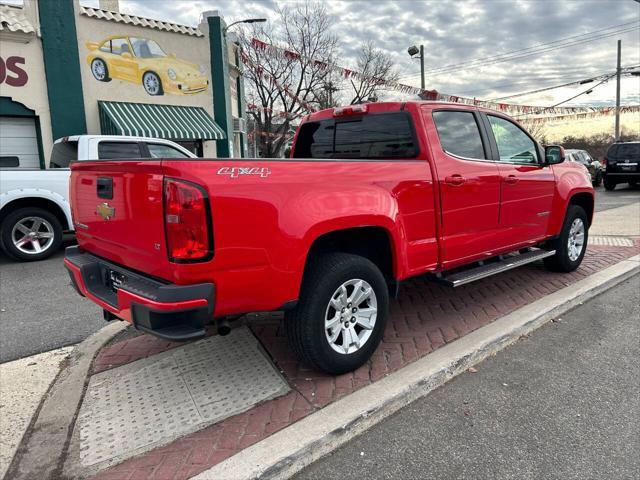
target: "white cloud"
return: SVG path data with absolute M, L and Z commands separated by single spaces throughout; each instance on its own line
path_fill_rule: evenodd
M 343 66 L 353 68 L 359 45 L 369 39 L 394 57 L 406 83 L 419 86 L 419 63 L 409 58 L 406 49 L 413 44 L 425 44 L 426 70 L 530 47 L 640 19 L 640 4 L 631 0 L 596 1 L 592 0 L 571 1 L 559 0 L 428 1 L 408 0 L 390 1 L 330 0 L 325 3 L 334 20 L 333 32 L 340 37 L 343 54 L 340 59 Z M 428 72 L 427 87 L 451 94 L 492 98 L 563 83 L 615 70 L 617 38 L 623 41 L 623 65 L 640 64 L 640 34 L 637 29 L 620 35 L 513 61 L 441 74 Z M 119 0 L 124 12 L 185 24 L 196 25 L 203 10 L 219 10 L 229 22 L 249 17 L 264 16 L 272 22 L 277 22 L 276 6 L 294 2 L 267 0 L 260 1 L 218 0 Z M 586 88 L 582 85 L 516 99 L 521 103 L 549 105 L 570 97 Z M 595 90 L 588 96 L 579 97 L 574 103 L 611 104 L 615 97 L 615 82 L 611 81 Z M 639 102 L 640 94 L 640 80 L 636 77 L 623 79 L 622 86 L 623 103 Z M 82 4 L 97 6 L 97 0 L 81 0 Z

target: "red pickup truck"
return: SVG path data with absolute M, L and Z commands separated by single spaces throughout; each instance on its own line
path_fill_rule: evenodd
M 221 334 L 229 329 L 228 320 L 247 312 L 284 310 L 286 329 L 293 351 L 310 366 L 335 374 L 355 369 L 369 358 L 381 339 L 388 314 L 389 296 L 396 294 L 402 280 L 421 274 L 454 287 L 540 259 L 551 270 L 570 272 L 582 263 L 594 207 L 594 193 L 587 170 L 580 164 L 564 161 L 562 148 L 554 146 L 541 147 L 521 126 L 504 114 L 471 106 L 433 102 L 384 102 L 324 110 L 305 117 L 296 134 L 290 159 L 163 159 L 81 162 L 73 164 L 70 191 L 78 246 L 67 249 L 65 262 L 77 291 L 104 308 L 105 319 L 122 318 L 143 331 L 171 340 L 188 340 L 205 335 L 205 325 L 215 321 Z

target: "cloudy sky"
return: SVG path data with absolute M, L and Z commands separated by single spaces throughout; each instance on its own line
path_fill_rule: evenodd
M 531 0 L 438 1 L 388 0 L 350 1 L 329 0 L 325 3 L 333 19 L 333 33 L 339 36 L 342 52 L 340 65 L 354 69 L 359 46 L 371 39 L 376 46 L 394 57 L 403 83 L 420 86 L 419 61 L 410 59 L 406 51 L 409 46 L 422 43 L 425 47 L 427 87 L 449 94 L 489 99 L 561 84 L 615 71 L 616 63 L 616 41 L 621 38 L 623 46 L 622 66 L 640 65 L 640 3 L 635 0 Z M 293 2 L 270 0 L 120 0 L 120 8 L 123 12 L 196 26 L 202 11 L 218 9 L 228 22 L 250 17 L 264 17 L 277 24 L 277 6 Z M 563 42 L 552 43 L 553 50 L 509 61 L 474 67 L 461 66 L 442 73 L 430 70 L 547 44 L 568 38 L 581 43 L 559 49 Z M 536 94 L 514 98 L 509 102 L 533 105 L 552 105 L 585 90 L 593 84 L 558 89 Z M 566 104 L 610 105 L 615 103 L 615 79 L 596 88 L 591 93 Z M 622 78 L 622 104 L 640 104 L 640 76 Z M 82 5 L 97 6 L 99 0 L 81 0 Z M 533 50 L 526 50 L 520 54 L 530 54 Z

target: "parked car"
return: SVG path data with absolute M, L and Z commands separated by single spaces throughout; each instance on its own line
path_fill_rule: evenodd
M 605 156 L 606 174 L 605 172 L 604 183 L 605 189 L 610 191 L 614 190 L 617 184 L 626 183 L 633 187 L 637 185 L 640 180 L 640 142 L 636 141 L 634 142 L 618 142 L 611 145 L 608 149 Z
M 127 158 L 192 158 L 196 156 L 179 145 L 167 140 L 137 137 L 86 135 L 61 138 L 54 143 L 48 170 L 12 168 L 3 168 L 0 177 L 0 246 L 12 258 L 23 261 L 32 261 L 45 259 L 54 253 L 59 247 L 63 238 L 63 233 L 75 230 L 72 220 L 68 197 L 70 172 L 69 167 L 71 161 L 97 159 L 101 160 Z
M 141 85 L 149 95 L 156 96 L 166 93 L 179 94 L 195 94 L 205 91 L 209 85 L 205 68 L 189 61 L 177 58 L 174 54 L 167 54 L 156 41 L 144 38 L 124 36 L 112 36 L 98 42 L 88 42 L 86 46 L 90 52 L 87 58 L 87 62 L 95 79 L 104 82 L 108 82 L 115 78 Z
M 124 319 L 140 330 L 170 340 L 188 340 L 204 336 L 206 324 L 215 321 L 221 334 L 229 330 L 228 318 L 255 311 L 284 310 L 286 331 L 293 351 L 309 366 L 334 374 L 350 371 L 365 363 L 380 342 L 388 316 L 389 298 L 406 278 L 426 274 L 436 281 L 455 287 L 540 259 L 553 271 L 571 272 L 581 265 L 594 210 L 594 191 L 584 166 L 565 161 L 561 146 L 540 146 L 517 122 L 501 113 L 472 106 L 431 102 L 380 102 L 325 110 L 308 115 L 297 130 L 291 159 L 246 159 L 194 160 L 154 159 L 146 161 L 79 162 L 72 165 L 71 198 L 79 246 L 67 248 L 65 262 L 77 290 L 103 308 L 106 319 Z
M 579 163 L 585 166 L 591 175 L 592 183 L 594 187 L 598 187 L 601 185 L 604 175 L 604 167 L 599 161 L 595 159 L 585 150 L 567 149 L 565 152 L 567 160 Z

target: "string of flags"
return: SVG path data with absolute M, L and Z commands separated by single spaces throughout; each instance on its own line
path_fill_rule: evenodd
M 553 107 L 533 105 L 509 104 L 511 103 L 485 101 L 474 98 L 442 93 L 435 90 L 424 90 L 420 88 L 391 80 L 366 76 L 357 71 L 334 64 L 322 61 L 304 57 L 293 51 L 267 43 L 256 38 L 251 39 L 251 48 L 277 58 L 283 58 L 293 61 L 303 59 L 324 70 L 330 71 L 346 79 L 366 80 L 379 86 L 406 94 L 416 95 L 425 100 L 443 101 L 473 105 L 514 114 L 529 115 L 547 115 L 554 119 L 564 117 L 587 118 L 600 115 L 610 115 L 613 107 L 594 107 L 586 106 L 564 107 Z M 628 106 L 626 111 L 631 112 L 639 111 L 640 106 Z M 300 102 L 310 112 L 314 111 L 310 105 Z M 243 61 L 250 61 L 249 56 L 243 52 Z M 547 121 L 549 118 L 537 118 L 536 121 Z

